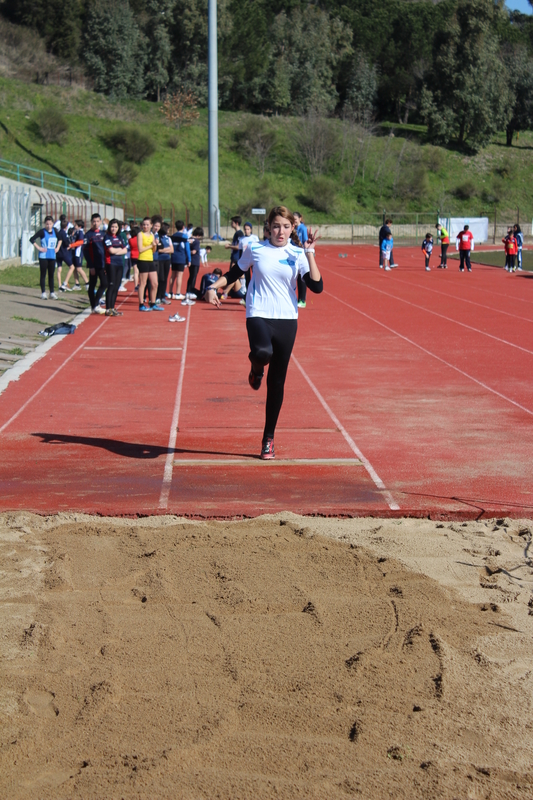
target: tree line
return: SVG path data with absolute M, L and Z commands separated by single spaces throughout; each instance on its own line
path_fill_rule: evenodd
M 305 115 L 309 113 L 349 117 L 364 126 L 383 119 L 427 124 L 429 139 L 437 144 L 456 143 L 475 152 L 485 145 L 497 130 L 506 130 L 509 145 L 515 132 L 533 126 L 533 18 L 506 9 L 503 0 L 379 0 L 323 0 L 314 4 L 295 0 L 218 0 L 220 108 L 270 115 Z M 207 0 L 2 0 L 0 11 L 13 22 L 36 29 L 45 39 L 50 52 L 85 69 L 96 90 L 116 99 L 130 97 L 157 100 L 178 90 L 195 96 L 201 106 L 207 102 Z

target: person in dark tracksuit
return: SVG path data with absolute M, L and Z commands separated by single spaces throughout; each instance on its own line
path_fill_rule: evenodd
M 104 233 L 100 230 L 101 224 L 101 219 L 100 214 L 96 213 L 91 216 L 91 229 L 85 234 L 83 248 L 83 253 L 89 268 L 89 280 L 88 295 L 92 313 L 99 314 L 105 314 L 104 309 L 100 308 L 99 302 L 107 288 L 108 283 L 105 268 L 105 258 Z M 99 284 L 98 290 L 96 290 L 97 283 Z

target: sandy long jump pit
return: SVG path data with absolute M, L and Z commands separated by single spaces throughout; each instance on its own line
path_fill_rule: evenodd
M 533 791 L 532 641 L 533 599 L 532 522 L 525 520 L 455 523 L 420 520 L 317 520 L 286 513 L 243 522 L 193 522 L 171 517 L 136 520 L 100 519 L 70 513 L 46 518 L 24 513 L 0 515 L 2 639 L 0 798 L 116 798 L 453 798 L 532 799 Z

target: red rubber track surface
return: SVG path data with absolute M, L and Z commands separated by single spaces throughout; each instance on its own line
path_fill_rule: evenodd
M 135 296 L 125 296 L 123 318 L 90 317 L 0 395 L 0 510 L 27 509 L 42 513 L 71 510 L 110 515 L 176 514 L 201 517 L 239 517 L 290 509 L 301 514 L 398 516 L 407 515 L 458 518 L 505 515 L 524 518 L 533 514 L 533 276 L 474 265 L 472 274 L 460 274 L 453 260 L 448 269 L 425 272 L 419 249 L 396 249 L 400 268 L 387 273 L 377 267 L 377 247 L 320 246 L 317 256 L 324 278 L 324 294 L 308 296 L 307 308 L 300 313 L 299 328 L 276 437 L 276 461 L 262 463 L 258 457 L 264 419 L 265 386 L 256 393 L 247 386 L 248 352 L 244 308 L 231 301 L 218 310 L 199 302 L 188 310 L 175 302 L 163 313 L 139 314 Z M 186 323 L 168 324 L 168 314 L 178 310 L 188 316 Z

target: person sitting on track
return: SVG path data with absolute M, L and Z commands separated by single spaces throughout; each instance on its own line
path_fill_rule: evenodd
M 222 270 L 218 267 L 213 269 L 213 273 L 207 273 L 202 276 L 199 293 L 199 297 L 207 302 L 211 302 L 211 292 L 216 292 L 216 290 L 210 288 L 222 275 Z
M 298 308 L 297 293 L 297 276 L 301 275 L 310 290 L 318 294 L 323 290 L 322 279 L 315 259 L 313 246 L 318 236 L 310 230 L 308 240 L 303 249 L 295 231 L 296 226 L 294 216 L 285 206 L 276 206 L 269 213 L 270 241 L 254 243 L 246 249 L 238 264 L 232 267 L 228 273 L 217 280 L 210 288 L 214 290 L 221 288 L 241 277 L 249 267 L 253 268 L 251 282 L 246 301 L 246 322 L 250 348 L 249 358 L 251 365 L 248 381 L 252 389 L 259 390 L 263 378 L 265 366 L 269 365 L 267 383 L 266 416 L 260 455 L 262 459 L 274 459 L 274 433 L 283 401 L 285 380 L 297 330 Z M 215 291 L 210 291 L 209 302 L 215 306 L 220 307 L 220 301 Z

